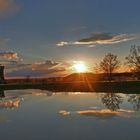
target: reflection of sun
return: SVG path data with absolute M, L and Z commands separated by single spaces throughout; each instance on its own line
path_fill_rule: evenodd
M 86 72 L 87 70 L 87 66 L 82 62 L 76 62 L 73 66 L 73 68 L 76 72 L 81 73 L 82 72 Z

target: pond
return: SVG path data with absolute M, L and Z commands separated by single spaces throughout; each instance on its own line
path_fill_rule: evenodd
M 53 92 L 42 90 L 33 90 L 22 90 L 4 91 L 0 91 L 0 139 L 3 140 L 103 140 L 140 140 L 140 94 L 133 94 L 111 93 L 89 93 L 83 92 Z

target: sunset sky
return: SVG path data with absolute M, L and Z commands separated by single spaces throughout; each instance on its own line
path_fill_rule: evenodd
M 118 55 L 119 59 L 123 62 L 126 55 L 128 55 L 131 45 L 140 45 L 140 1 L 138 0 L 0 0 L 0 63 L 6 66 L 6 76 L 23 76 L 30 75 L 37 76 L 58 75 L 66 73 L 73 63 L 77 61 L 85 61 L 89 67 L 91 67 L 102 59 L 106 53 L 110 52 Z

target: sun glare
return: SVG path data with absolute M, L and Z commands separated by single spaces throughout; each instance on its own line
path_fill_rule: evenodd
M 74 64 L 73 67 L 75 71 L 79 73 L 86 72 L 87 70 L 87 66 L 83 63 L 79 63 L 81 62 Z

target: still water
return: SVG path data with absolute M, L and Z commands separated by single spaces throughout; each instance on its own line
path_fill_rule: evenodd
M 55 93 L 47 91 L 37 90 L 16 90 L 14 91 L 0 91 L 0 139 L 3 140 L 140 140 L 140 94 L 129 94 L 113 93 L 87 93 L 73 92 L 67 93 L 61 92 Z

